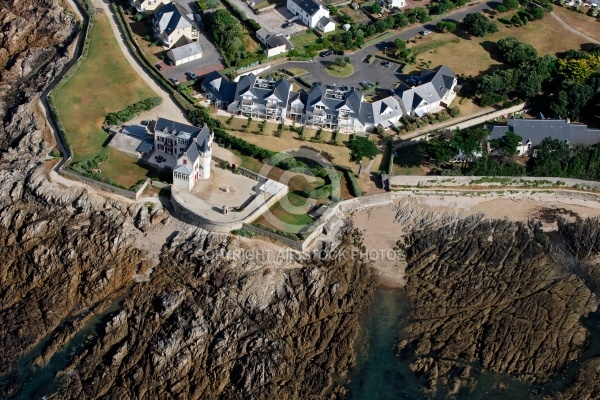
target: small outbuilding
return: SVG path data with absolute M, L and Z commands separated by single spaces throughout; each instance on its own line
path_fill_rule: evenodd
M 168 51 L 167 55 L 176 65 L 180 65 L 202 58 L 203 54 L 202 45 L 198 42 L 192 42 L 173 49 Z

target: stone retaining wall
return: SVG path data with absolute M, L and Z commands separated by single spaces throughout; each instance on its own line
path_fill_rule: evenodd
M 137 200 L 141 195 L 149 183 L 149 178 L 144 182 L 136 192 L 124 189 L 81 175 L 63 168 L 59 173 L 67 176 L 73 179 L 84 182 L 90 185 L 106 191 L 112 192 L 123 196 L 130 199 Z
M 470 187 L 489 188 L 544 189 L 568 189 L 572 188 L 577 189 L 600 190 L 600 182 L 566 178 L 544 177 L 497 177 L 475 176 L 411 176 L 398 175 L 389 177 L 390 185 L 404 187 L 404 186 L 417 187 Z M 510 180 L 510 182 L 502 182 L 499 180 Z M 536 181 L 540 184 L 537 186 L 533 186 Z M 525 182 L 533 182 L 529 185 Z

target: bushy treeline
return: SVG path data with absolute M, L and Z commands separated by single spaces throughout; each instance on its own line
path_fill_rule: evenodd
M 156 107 L 162 103 L 162 97 L 152 97 L 140 101 L 128 106 L 122 110 L 117 112 L 107 114 L 105 121 L 105 125 L 120 125 L 134 118 L 142 112 L 151 110 Z
M 475 92 L 480 104 L 484 106 L 506 103 L 510 101 L 536 99 L 547 116 L 580 120 L 585 116 L 592 117 L 598 114 L 600 103 L 600 45 L 591 46 L 589 50 L 572 50 L 553 56 L 548 55 L 540 57 L 534 47 L 513 37 L 505 37 L 496 42 L 499 55 L 510 68 L 495 71 L 478 79 Z

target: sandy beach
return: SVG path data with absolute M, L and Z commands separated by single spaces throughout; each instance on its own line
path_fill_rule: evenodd
M 492 219 L 506 218 L 513 221 L 523 221 L 534 219 L 541 221 L 546 232 L 557 231 L 556 218 L 560 216 L 572 220 L 578 216 L 582 218 L 600 216 L 600 202 L 579 199 L 559 198 L 551 196 L 530 196 L 516 194 L 511 196 L 495 197 L 440 196 L 415 196 L 399 200 L 391 204 L 352 212 L 352 218 L 356 227 L 364 231 L 364 241 L 368 254 L 379 277 L 380 283 L 385 286 L 402 287 L 405 283 L 404 278 L 406 262 L 387 250 L 395 248 L 397 242 L 410 226 L 410 224 L 395 222 L 398 211 L 402 209 L 411 209 L 414 217 L 426 215 L 465 217 L 472 214 L 481 213 Z

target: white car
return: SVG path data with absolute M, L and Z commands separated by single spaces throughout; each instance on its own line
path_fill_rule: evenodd
M 432 32 L 428 30 L 423 30 L 425 31 L 421 31 L 420 34 L 424 36 L 427 35 L 431 34 Z

